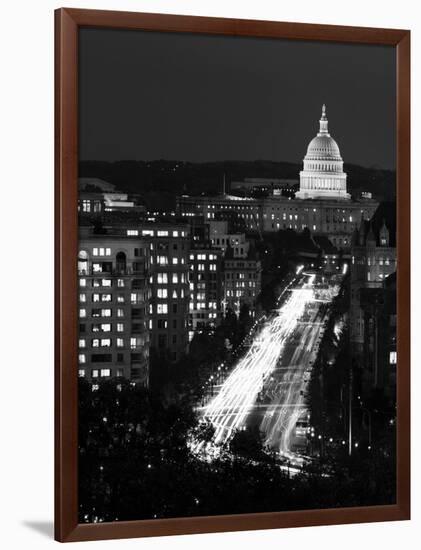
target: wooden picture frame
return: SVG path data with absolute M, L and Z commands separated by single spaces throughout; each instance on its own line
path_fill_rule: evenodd
M 400 30 L 289 23 L 167 15 L 72 9 L 64 8 L 55 11 L 55 309 L 55 539 L 62 542 L 119 538 L 198 533 L 400 520 L 410 519 L 410 31 Z M 277 38 L 310 41 L 322 41 L 395 46 L 396 51 L 397 73 L 397 213 L 398 271 L 397 286 L 399 370 L 397 376 L 397 500 L 395 505 L 253 514 L 88 524 L 78 524 L 77 468 L 78 464 L 77 407 L 77 262 L 78 236 L 77 184 L 78 128 L 78 30 L 82 27 L 213 34 L 232 36 Z

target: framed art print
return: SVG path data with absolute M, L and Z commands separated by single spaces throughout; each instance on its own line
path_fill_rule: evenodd
M 56 10 L 56 473 L 56 539 L 68 541 L 409 519 L 409 468 L 409 212 L 409 31 L 70 9 Z

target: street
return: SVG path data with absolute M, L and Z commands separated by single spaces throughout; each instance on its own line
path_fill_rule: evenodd
M 316 356 L 326 314 L 326 303 L 333 299 L 338 287 L 334 286 L 320 291 L 317 287 L 317 276 L 313 273 L 304 273 L 300 279 L 287 287 L 288 296 L 255 334 L 247 353 L 242 357 L 221 386 L 215 388 L 218 392 L 208 404 L 200 409 L 203 419 L 212 423 L 215 428 L 214 443 L 219 444 L 227 442 L 235 430 L 252 425 L 258 425 L 264 438 L 264 444 L 289 459 L 300 457 L 294 451 L 302 445 L 306 437 L 306 422 L 305 391 L 311 372 L 311 366 Z

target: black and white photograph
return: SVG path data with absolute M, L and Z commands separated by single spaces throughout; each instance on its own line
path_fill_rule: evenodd
M 396 378 L 397 374 L 396 131 L 396 53 L 392 46 L 197 34 L 85 28 L 79 30 L 78 55 L 78 504 L 79 524 L 386 505 L 396 503 Z

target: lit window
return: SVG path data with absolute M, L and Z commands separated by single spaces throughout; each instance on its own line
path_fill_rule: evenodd
M 80 364 L 84 364 L 86 361 L 86 355 L 84 354 L 79 354 L 78 359 Z
M 173 237 L 178 237 L 179 236 L 179 232 L 177 231 L 173 231 L 173 234 L 172 232 Z
M 158 273 L 157 276 L 157 280 L 158 284 L 167 284 L 168 282 L 168 277 L 167 273 Z
M 82 302 L 86 302 L 86 294 L 82 293 L 79 296 L 79 301 Z
M 136 349 L 138 346 L 138 342 L 136 337 L 131 337 L 130 340 L 130 345 L 131 349 Z
M 117 338 L 116 343 L 117 347 L 124 347 L 124 340 L 121 338 Z
M 173 257 L 172 259 L 172 263 L 173 265 L 177 265 L 178 263 L 178 259 L 177 257 Z
M 127 230 L 127 235 L 130 236 L 138 236 L 139 233 L 138 230 Z
M 118 303 L 123 303 L 125 302 L 125 298 L 124 295 L 118 295 L 117 300 Z
M 101 339 L 101 347 L 110 347 L 111 345 L 111 339 L 107 338 L 103 339 Z
M 166 298 L 168 297 L 168 293 L 166 288 L 160 288 L 157 290 L 157 294 L 158 298 Z
M 166 256 L 157 256 L 157 263 L 160 265 L 168 265 L 168 257 Z
M 178 274 L 174 273 L 172 275 L 172 283 L 176 283 L 174 284 L 178 283 Z
M 124 330 L 124 324 L 122 323 L 117 323 L 117 332 L 123 332 Z
M 123 279 L 118 279 L 117 282 L 117 286 L 120 287 L 120 288 L 125 286 L 124 281 Z
M 79 310 L 79 317 L 83 318 L 86 317 L 86 309 L 83 309 L 83 308 Z
M 101 301 L 104 302 L 110 302 L 112 299 L 112 295 L 110 294 L 102 294 L 101 297 Z
M 101 312 L 101 316 L 104 317 L 110 317 L 111 315 L 111 309 L 102 309 Z
M 92 373 L 92 376 L 93 378 L 97 378 L 99 374 L 99 371 L 97 369 L 93 369 L 91 375 Z
M 111 376 L 111 370 L 109 369 L 101 369 L 100 372 L 100 376 L 103 377 L 107 377 Z
M 99 339 L 93 339 L 92 342 L 92 347 L 99 347 Z
M 397 352 L 395 351 L 391 351 L 390 354 L 390 359 L 389 361 L 391 365 L 395 365 L 397 362 Z
M 84 348 L 86 347 L 86 343 L 85 339 L 79 339 L 79 346 L 80 348 Z
M 110 287 L 112 286 L 112 282 L 111 279 L 102 279 L 102 286 L 105 287 Z
M 120 308 L 118 308 L 117 311 L 117 317 L 124 317 L 124 310 Z M 107 310 L 110 311 L 112 310 Z
M 157 313 L 160 314 L 167 314 L 168 312 L 168 305 L 166 304 L 158 304 L 157 307 Z
M 86 285 L 86 279 L 81 279 L 79 280 L 79 284 L 81 287 L 85 287 Z
M 160 230 L 157 231 L 157 236 L 160 237 L 167 237 L 168 235 L 168 231 Z
M 101 331 L 104 332 L 110 332 L 111 330 L 111 324 L 107 323 L 102 323 L 100 326 Z
M 79 377 L 85 377 L 85 370 L 83 369 L 79 369 L 78 372 Z

